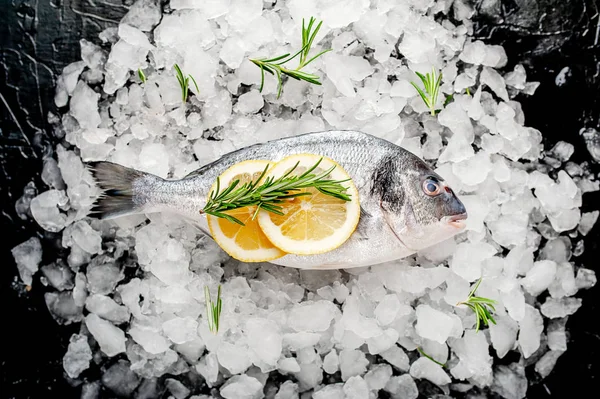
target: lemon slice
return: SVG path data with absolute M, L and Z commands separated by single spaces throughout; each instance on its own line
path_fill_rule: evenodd
M 351 197 L 351 201 L 344 201 L 322 193 L 313 188 L 302 189 L 313 195 L 296 197 L 281 204 L 283 215 L 261 210 L 257 218 L 262 231 L 273 244 L 284 252 L 299 255 L 307 255 L 318 254 L 330 251 L 342 245 L 353 233 L 359 221 L 360 211 L 358 192 L 352 181 L 341 183 L 348 188 L 347 192 Z M 334 180 L 341 180 L 350 179 L 349 175 L 338 165 L 332 160 L 318 155 L 308 154 L 300 154 L 288 157 L 277 163 L 267 172 L 267 176 L 272 176 L 276 179 L 286 173 L 298 163 L 298 168 L 292 173 L 300 174 L 315 164 L 319 159 L 324 158 L 314 173 L 319 173 L 336 166 L 329 177 Z
M 285 253 L 273 245 L 261 230 L 258 224 L 257 218 L 251 219 L 257 208 L 253 206 L 231 210 L 224 212 L 244 222 L 245 226 L 215 216 L 207 215 L 208 224 L 211 235 L 224 251 L 234 258 L 246 262 L 261 262 L 273 260 L 282 257 Z M 240 180 L 239 185 L 258 179 L 266 167 L 271 162 L 262 160 L 253 160 L 239 163 L 227 169 L 219 178 L 223 189 L 236 180 Z M 216 188 L 216 181 L 210 191 L 209 196 Z

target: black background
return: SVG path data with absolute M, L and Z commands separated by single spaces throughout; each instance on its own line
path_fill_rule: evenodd
M 14 210 L 14 203 L 22 194 L 23 187 L 32 180 L 41 191 L 45 190 L 40 178 L 44 142 L 51 141 L 51 128 L 47 121 L 47 113 L 52 110 L 55 80 L 64 66 L 80 58 L 78 39 L 85 38 L 98 43 L 98 33 L 107 27 L 116 26 L 133 0 L 28 0 L 0 0 L 0 199 L 1 203 L 0 324 L 0 397 L 5 398 L 79 397 L 79 389 L 70 387 L 63 375 L 62 360 L 70 336 L 78 327 L 57 325 L 48 313 L 43 298 L 44 288 L 35 278 L 32 290 L 28 292 L 16 278 L 17 272 L 9 249 L 35 234 L 44 238 L 44 261 L 51 261 L 60 245 L 53 243 L 53 235 L 41 232 L 36 223 L 19 219 Z M 547 149 L 562 139 L 575 145 L 576 151 L 572 159 L 578 162 L 592 160 L 578 131 L 585 127 L 597 127 L 600 110 L 600 60 L 598 4 L 594 1 L 575 0 L 501 0 L 496 2 L 475 1 L 475 35 L 488 43 L 503 45 L 509 57 L 508 71 L 518 63 L 525 65 L 529 80 L 542 82 L 534 96 L 518 98 L 523 107 L 527 125 L 538 129 L 543 133 Z M 583 307 L 567 322 L 570 338 L 568 351 L 560 358 L 554 371 L 547 379 L 529 389 L 528 398 L 560 398 L 598 392 L 600 344 L 599 312 L 600 286 L 577 294 L 583 298 Z M 597 225 L 585 239 L 585 254 L 572 260 L 576 263 L 596 270 L 598 265 L 600 229 Z M 583 211 L 600 209 L 600 193 L 590 193 L 583 196 Z M 565 85 L 558 87 L 553 83 L 559 71 L 568 66 L 571 71 Z M 591 166 L 596 173 L 600 170 L 596 163 Z

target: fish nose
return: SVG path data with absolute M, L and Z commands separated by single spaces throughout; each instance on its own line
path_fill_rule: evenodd
M 467 211 L 464 205 L 453 192 L 447 193 L 450 198 L 449 198 L 447 211 L 449 216 L 458 217 L 456 220 L 463 219 L 467 219 Z

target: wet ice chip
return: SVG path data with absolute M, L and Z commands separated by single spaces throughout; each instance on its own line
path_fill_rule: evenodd
M 140 383 L 141 379 L 131 368 L 130 362 L 121 359 L 110 367 L 103 375 L 101 379 L 102 383 L 106 387 L 119 397 L 128 397 L 133 393 Z
M 370 390 L 375 390 L 375 391 L 383 389 L 389 381 L 392 375 L 392 367 L 386 364 L 379 364 L 374 366 L 367 372 L 364 378 Z
M 378 354 L 385 360 L 393 366 L 398 369 L 405 372 L 409 371 L 409 359 L 403 349 L 396 345 L 393 345 L 392 347 L 385 351 Z
M 514 349 L 515 344 L 519 327 L 516 321 L 509 317 L 502 315 L 495 315 L 496 324 L 490 324 L 489 326 L 491 342 L 499 358 L 503 358 L 510 350 Z
M 276 323 L 273 321 L 261 318 L 252 318 L 246 322 L 246 331 L 248 335 L 248 345 L 260 361 L 272 366 L 276 364 L 281 355 L 282 349 L 282 344 L 283 340 Z
M 390 393 L 392 398 L 417 399 L 419 395 L 419 391 L 417 386 L 414 380 L 410 374 L 403 374 L 403 375 L 391 377 L 384 389 L 386 392 Z
M 95 128 L 99 126 L 101 122 L 100 115 L 98 111 L 98 100 L 100 99 L 100 95 L 90 88 L 87 84 L 82 81 L 79 81 L 74 89 L 70 105 L 70 113 L 77 121 L 82 128 Z
M 344 394 L 346 399 L 369 399 L 369 388 L 365 380 L 359 376 L 353 376 L 348 379 L 345 383 L 343 389 Z
M 323 370 L 328 374 L 333 374 L 338 371 L 339 367 L 339 361 L 337 353 L 334 348 L 324 357 L 323 362 Z
M 96 314 L 101 317 L 116 324 L 120 324 L 129 321 L 130 315 L 129 310 L 124 306 L 117 304 L 111 297 L 95 294 L 87 297 L 85 304 L 86 308 L 91 312 Z
M 155 331 L 151 329 L 140 326 L 132 326 L 127 332 L 133 339 L 136 342 L 142 346 L 144 350 L 151 354 L 159 354 L 164 352 L 170 347 L 170 343 L 162 335 Z
M 251 361 L 248 355 L 247 348 L 240 345 L 236 345 L 226 342 L 222 342 L 219 346 L 217 352 L 219 363 L 233 374 L 238 374 L 243 372 L 251 366 Z
M 236 375 L 230 378 L 220 389 L 221 396 L 226 399 L 259 399 L 264 397 L 263 390 L 263 385 L 256 378 L 248 376 L 244 374 L 242 375 Z
M 125 352 L 125 335 L 123 331 L 109 322 L 100 318 L 100 317 L 95 314 L 89 314 L 85 319 L 86 326 L 94 338 L 99 344 L 101 349 L 107 356 L 111 357 L 121 353 Z
M 518 339 L 518 343 L 524 357 L 527 358 L 531 356 L 540 346 L 541 334 L 544 328 L 543 319 L 538 310 L 527 304 L 525 306 L 525 315 L 519 323 L 520 329 Z
M 316 332 L 321 332 L 328 329 L 332 320 L 339 312 L 336 306 L 332 302 L 321 300 L 323 301 L 312 302 L 308 302 L 296 305 L 291 309 L 288 318 L 290 325 L 295 331 Z
M 600 214 L 600 211 L 593 211 L 591 212 L 582 213 L 581 218 L 579 224 L 577 228 L 580 233 L 585 236 L 592 230 L 597 221 Z
M 548 288 L 554 279 L 557 269 L 557 265 L 554 261 L 546 260 L 534 262 L 533 267 L 528 271 L 524 279 L 521 280 L 521 284 L 526 291 L 535 296 L 538 295 Z
M 190 317 L 176 317 L 166 321 L 162 324 L 163 331 L 172 343 L 181 344 L 194 340 L 197 336 L 198 322 Z
M 145 32 L 151 31 L 160 21 L 162 14 L 159 0 L 137 0 L 134 4 L 129 7 L 129 11 L 125 15 L 121 21 L 122 24 L 126 24 Z
M 11 252 L 17 266 L 22 281 L 27 285 L 32 285 L 32 277 L 37 271 L 42 258 L 42 248 L 40 240 L 36 237 L 33 237 L 28 240 L 12 248 Z
M 92 353 L 85 335 L 73 334 L 71 337 L 67 352 L 63 358 L 63 367 L 70 378 L 76 378 L 84 371 L 89 368 L 89 365 L 92 358 Z
M 411 365 L 410 370 L 410 376 L 417 379 L 426 379 L 435 384 L 439 386 L 442 386 L 450 383 L 451 381 L 450 377 L 446 373 L 441 366 L 428 359 L 425 357 L 420 357 Z
M 444 312 L 435 309 L 428 305 L 419 305 L 416 309 L 417 322 L 415 327 L 417 334 L 424 338 L 430 339 L 442 344 L 446 342 L 451 333 L 453 326 L 453 319 Z
M 241 113 L 248 114 L 256 113 L 263 107 L 264 103 L 263 97 L 261 93 L 257 90 L 252 90 L 246 93 L 245 93 L 239 97 L 236 106 L 236 110 Z
M 504 398 L 511 399 L 525 399 L 528 386 L 528 382 L 525 373 L 525 369 L 523 365 L 517 363 L 513 363 L 509 365 L 500 365 L 494 368 L 494 378 L 491 390 Z
M 69 200 L 64 191 L 50 190 L 40 194 L 31 200 L 30 209 L 34 218 L 41 227 L 50 232 L 57 232 L 63 229 L 66 225 L 68 221 L 67 217 L 64 213 L 60 212 L 60 209 L 66 209 Z
M 343 381 L 347 381 L 350 377 L 360 375 L 366 371 L 366 367 L 369 363 L 365 356 L 365 354 L 361 351 L 353 349 L 354 350 L 344 349 L 339 354 L 339 365 Z
M 480 77 L 481 83 L 486 85 L 499 97 L 505 101 L 509 101 L 508 93 L 506 89 L 504 78 L 497 72 L 493 69 L 488 67 L 484 67 L 481 73 Z
M 543 315 L 549 318 L 562 318 L 573 314 L 581 307 L 582 301 L 580 298 L 573 298 L 567 297 L 558 299 L 548 297 L 541 307 L 541 311 Z

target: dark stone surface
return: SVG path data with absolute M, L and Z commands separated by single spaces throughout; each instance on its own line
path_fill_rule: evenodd
M 14 210 L 14 203 L 22 194 L 23 187 L 32 180 L 41 189 L 42 141 L 50 140 L 51 128 L 46 119 L 48 111 L 52 110 L 55 79 L 65 65 L 79 59 L 79 38 L 97 42 L 98 33 L 108 26 L 115 26 L 133 0 L 0 0 L 0 158 L 1 244 L 0 292 L 3 341 L 0 356 L 0 397 L 7 398 L 79 397 L 81 387 L 71 387 L 63 375 L 62 360 L 70 335 L 78 330 L 78 326 L 58 326 L 48 313 L 43 298 L 45 288 L 37 279 L 29 292 L 16 279 L 16 269 L 9 250 L 35 234 L 44 236 L 34 222 L 20 220 Z M 509 70 L 517 63 L 525 65 L 529 79 L 543 83 L 534 96 L 520 98 L 526 117 L 526 124 L 542 131 L 549 147 L 558 140 L 570 141 L 577 148 L 573 159 L 579 162 L 590 159 L 579 131 L 583 127 L 598 127 L 600 100 L 600 47 L 598 43 L 598 5 L 591 0 L 478 0 L 473 3 L 477 10 L 476 35 L 489 43 L 502 44 L 509 55 Z M 579 397 L 574 393 L 595 392 L 600 371 L 596 359 L 600 358 L 600 327 L 594 321 L 599 313 L 600 286 L 581 294 L 584 305 L 567 323 L 570 334 L 569 350 L 559 360 L 554 372 L 542 383 L 529 388 L 528 398 Z M 576 264 L 596 268 L 600 251 L 600 227 L 596 227 L 585 240 L 585 253 L 575 260 Z M 599 209 L 600 193 L 584 195 L 584 210 Z M 554 84 L 555 77 L 564 66 L 570 67 L 571 73 L 565 85 L 558 87 Z M 46 247 L 44 264 L 54 260 Z M 46 234 L 46 243 L 52 242 L 51 235 Z

